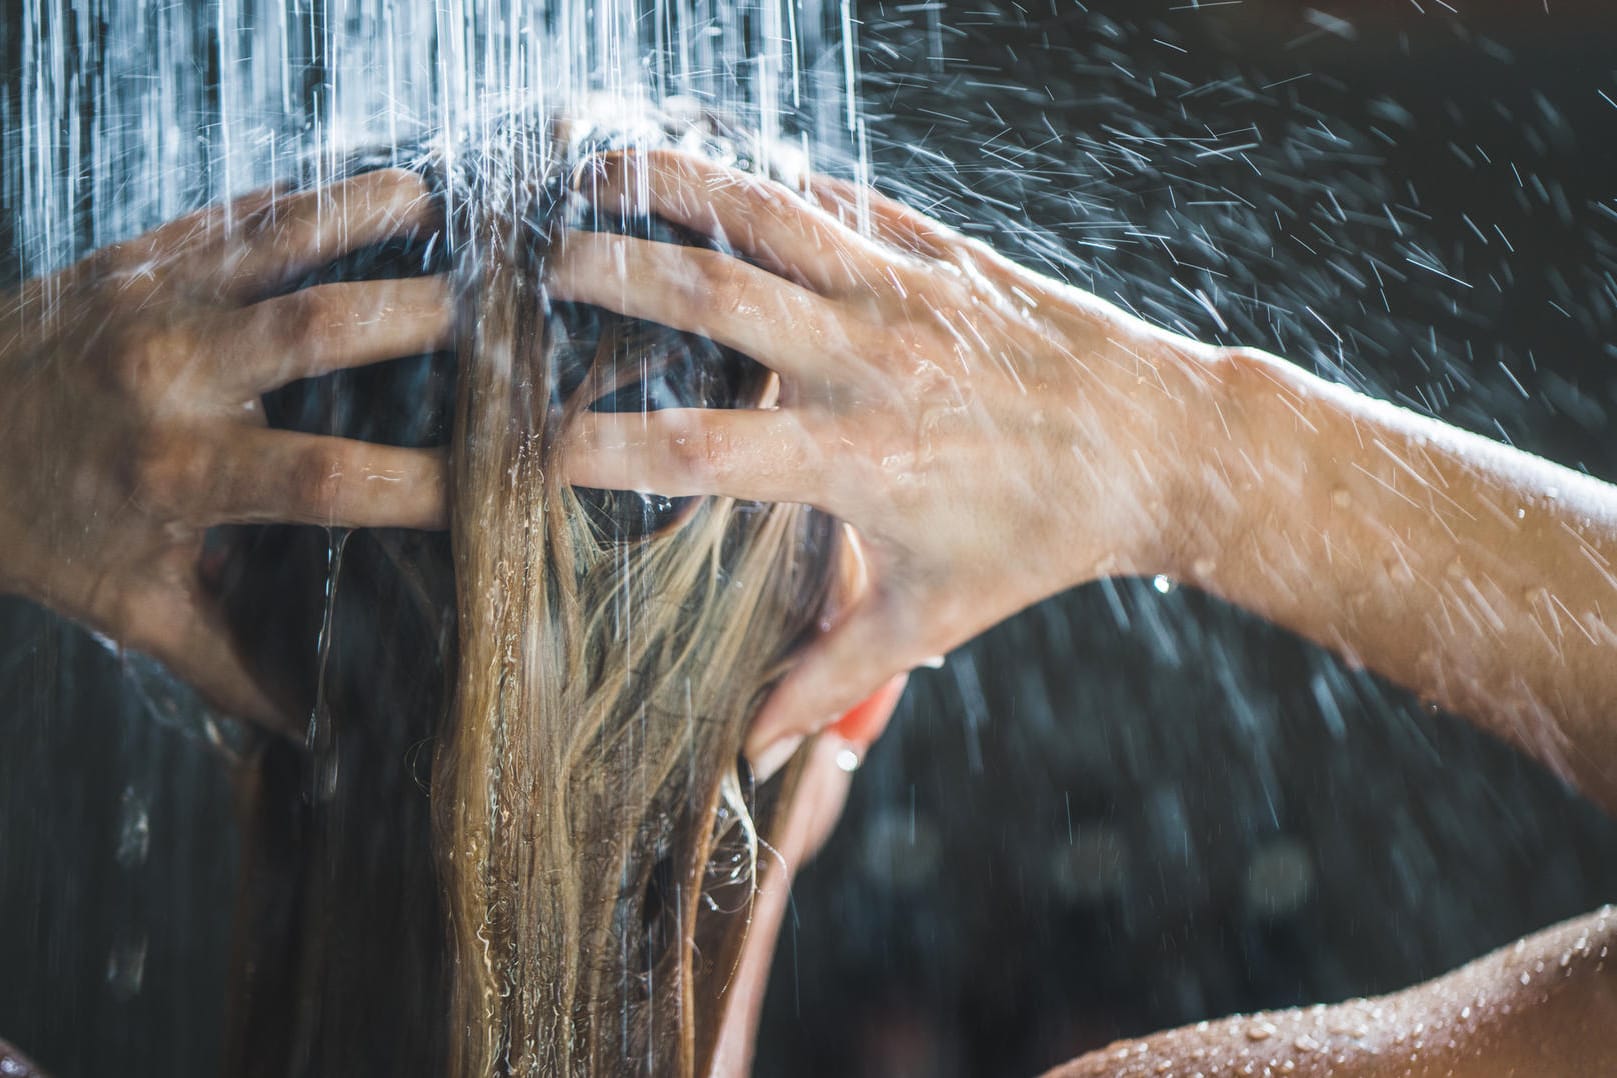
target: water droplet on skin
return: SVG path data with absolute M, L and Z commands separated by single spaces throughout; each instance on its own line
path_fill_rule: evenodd
M 1171 578 L 1163 574 L 1158 574 L 1153 578 L 1152 583 L 1153 588 L 1159 593 L 1165 595 L 1173 590 L 1175 583 Z
M 1394 558 L 1387 558 L 1382 563 L 1384 572 L 1394 583 L 1405 584 L 1412 582 L 1414 578 L 1412 570 L 1400 559 Z
M 1526 512 L 1525 508 L 1518 507 L 1515 514 L 1517 520 L 1521 520 L 1525 518 Z
M 1524 971 L 1519 978 L 1520 985 L 1527 986 L 1531 984 L 1531 978 L 1530 974 Z
M 1271 1023 L 1263 1022 L 1246 1027 L 1245 1033 L 1247 1040 L 1254 1042 L 1261 1042 L 1269 1039 L 1276 1033 L 1276 1029 Z
M 1558 499 L 1560 493 L 1558 488 L 1552 486 L 1547 488 L 1544 493 L 1545 498 L 1552 501 Z

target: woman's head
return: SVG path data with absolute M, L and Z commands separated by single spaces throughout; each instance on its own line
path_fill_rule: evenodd
M 834 523 L 804 507 L 701 499 L 670 501 L 572 488 L 559 481 L 561 433 L 581 411 L 756 406 L 768 400 L 773 379 L 752 361 L 704 339 L 545 297 L 545 258 L 562 227 L 605 229 L 673 243 L 709 243 L 658 220 L 601 215 L 574 193 L 601 149 L 676 144 L 747 164 L 746 144 L 709 123 L 644 110 L 603 123 L 516 118 L 478 141 L 391 159 L 422 172 L 444 203 L 444 230 L 342 261 L 326 279 L 450 272 L 459 302 L 457 355 L 423 357 L 294 388 L 266 404 L 273 422 L 403 444 L 446 444 L 452 465 L 449 536 L 377 532 L 335 538 L 302 530 L 260 529 L 239 542 L 233 607 L 245 643 L 313 716 L 307 755 L 268 766 L 266 784 L 300 788 L 307 806 L 288 818 L 261 807 L 257 834 L 297 866 L 295 893 L 255 915 L 300 940 L 281 977 L 254 972 L 247 1007 L 285 993 L 291 1003 L 288 1066 L 305 1071 L 340 1063 L 378 1070 L 378 1045 L 396 1034 L 445 1059 L 452 1074 L 691 1073 L 707 1064 L 749 912 L 756 852 L 754 820 L 766 820 L 781 791 L 754 792 L 738 756 L 745 725 L 790 652 L 821 617 L 839 547 Z M 273 1036 L 251 1012 L 238 1041 L 246 1048 Z M 290 852 L 264 830 L 296 833 Z

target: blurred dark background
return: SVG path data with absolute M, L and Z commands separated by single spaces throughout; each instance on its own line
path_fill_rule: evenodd
M 833 843 L 800 880 L 767 1005 L 760 1075 L 1027 1075 L 1118 1037 L 1217 1015 L 1388 991 L 1437 974 L 1525 933 L 1617 898 L 1617 828 L 1534 763 L 1300 641 L 1164 580 L 1096 584 L 1029 611 L 915 678 L 892 730 L 867 761 Z M 857 17 L 872 172 L 885 186 L 1022 259 L 1201 337 L 1268 347 L 1324 374 L 1617 481 L 1617 246 L 1617 20 L 1598 1 L 1165 2 L 1026 3 L 858 4 Z M 33 608 L 0 603 L 0 1031 L 61 1074 L 210 1074 L 217 1041 L 234 876 L 229 796 L 212 728 L 150 672 Z
M 865 765 L 834 843 L 802 879 L 772 985 L 762 1075 L 1027 1075 L 1117 1038 L 1224 1014 L 1382 993 L 1441 973 L 1515 937 L 1617 898 L 1617 828 L 1534 763 L 1316 648 L 1196 593 L 1136 581 L 1088 587 L 1029 611 L 914 679 L 897 722 Z M 1616 481 L 1610 413 L 1617 404 L 1617 18 L 1604 3 L 1402 3 L 1248 3 L 864 5 L 861 31 L 876 177 L 999 246 L 1195 336 L 1264 346 L 1335 378 Z

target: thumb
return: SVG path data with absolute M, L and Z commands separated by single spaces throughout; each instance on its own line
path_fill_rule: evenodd
M 134 650 L 143 651 L 164 664 L 177 677 L 190 685 L 213 707 L 275 732 L 297 736 L 288 714 L 263 691 L 238 654 L 231 633 L 218 604 L 197 585 L 149 588 L 142 604 L 140 624 L 132 626 L 124 642 Z
M 765 776 L 787 759 L 806 736 L 819 732 L 899 675 L 914 667 L 916 644 L 908 638 L 910 619 L 898 607 L 889 593 L 877 588 L 843 613 L 842 619 L 805 649 L 798 661 L 765 702 L 750 729 L 744 751 L 758 773 Z

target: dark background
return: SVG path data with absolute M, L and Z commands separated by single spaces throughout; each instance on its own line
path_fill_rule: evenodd
M 868 760 L 831 849 L 805 874 L 777 965 L 759 1072 L 774 1075 L 1027 1075 L 1115 1038 L 1218 1015 L 1385 992 L 1440 973 L 1515 937 L 1617 898 L 1617 828 L 1521 756 L 1315 648 L 1203 596 L 1137 582 L 1087 587 L 1030 611 L 954 655 L 942 672 L 918 671 L 893 729 Z M 1598 475 L 1617 480 L 1614 240 L 1617 236 L 1617 105 L 1617 17 L 1596 4 L 1461 3 L 1307 4 L 1272 2 L 1228 5 L 1113 3 L 948 6 L 929 36 L 898 6 L 863 8 L 867 103 L 884 121 L 872 172 L 992 242 L 1199 337 L 1262 345 L 1332 376 Z M 1220 312 L 1226 331 L 1189 296 L 1200 290 Z M 1058 240 L 1019 235 L 1023 216 Z
M 866 763 L 833 844 L 801 879 L 777 963 L 758 1070 L 762 1075 L 1027 1075 L 1113 1038 L 1220 1014 L 1383 992 L 1438 973 L 1526 932 L 1617 898 L 1617 828 L 1534 764 L 1330 656 L 1202 596 L 1141 581 L 1095 585 L 1033 609 L 915 678 L 892 730 Z M 1617 404 L 1617 104 L 1617 21 L 1595 1 L 1441 3 L 1118 3 L 858 5 L 872 171 L 885 185 L 1013 254 L 1198 336 L 1269 347 L 1318 371 L 1611 480 L 1617 473 L 1608 415 Z M 0 605 L 0 1030 L 60 1074 L 209 1074 L 217 1045 L 234 871 L 229 794 L 210 725 L 152 675 L 35 609 Z

